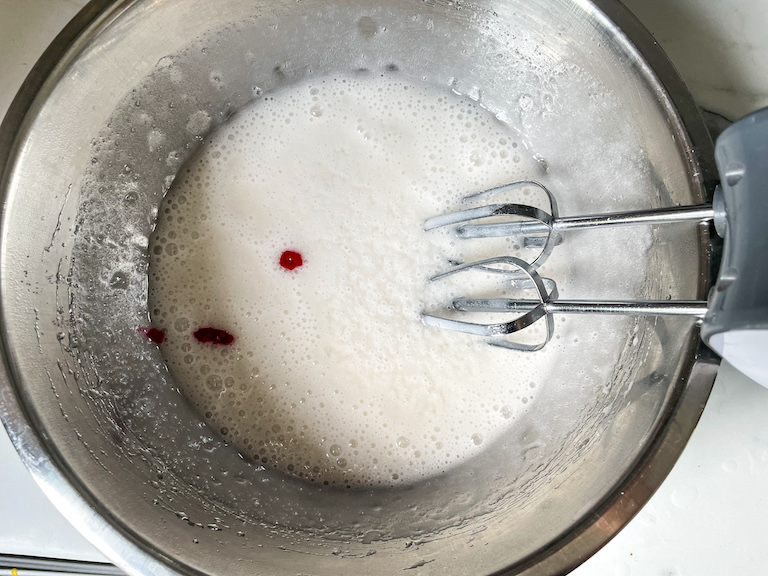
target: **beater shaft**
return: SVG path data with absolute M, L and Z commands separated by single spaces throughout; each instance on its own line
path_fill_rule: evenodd
M 547 314 L 564 313 L 587 314 L 593 313 L 608 314 L 685 316 L 697 317 L 702 318 L 707 314 L 707 302 L 694 300 L 668 301 L 604 301 L 582 300 L 556 300 L 541 302 L 537 300 L 527 300 L 504 298 L 492 298 L 480 299 L 460 298 L 453 301 L 453 308 L 459 311 L 492 312 L 521 312 L 528 311 L 540 306 Z
M 456 235 L 461 238 L 482 238 L 531 235 L 580 229 L 626 225 L 659 224 L 688 221 L 706 221 L 714 218 L 714 210 L 711 204 L 676 207 L 569 217 L 562 217 L 555 219 L 548 225 L 538 221 L 480 224 L 466 224 L 455 228 Z M 472 209 L 452 214 L 453 223 L 490 215 L 486 206 L 479 209 Z M 498 209 L 491 215 L 513 214 L 526 217 L 530 215 L 502 209 L 507 205 L 494 205 Z

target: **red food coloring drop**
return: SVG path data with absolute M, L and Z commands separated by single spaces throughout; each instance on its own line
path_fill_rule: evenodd
M 280 266 L 288 270 L 292 270 L 303 265 L 303 259 L 301 254 L 297 252 L 288 250 L 283 252 L 280 258 Z
M 194 332 L 194 336 L 200 343 L 209 343 L 217 345 L 231 345 L 235 340 L 234 336 L 223 330 L 210 327 L 201 328 Z
M 162 330 L 155 328 L 139 327 L 137 331 L 142 336 L 146 339 L 152 342 L 157 344 L 161 344 L 165 341 L 166 335 Z

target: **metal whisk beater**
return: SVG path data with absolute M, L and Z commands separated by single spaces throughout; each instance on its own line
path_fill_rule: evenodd
M 511 291 L 531 291 L 535 298 L 457 298 L 449 305 L 452 310 L 460 312 L 512 313 L 519 314 L 513 320 L 484 324 L 454 319 L 429 313 L 421 314 L 426 325 L 487 337 L 490 345 L 524 351 L 535 351 L 545 347 L 555 331 L 552 315 L 557 313 L 586 314 L 592 313 L 613 314 L 690 316 L 703 319 L 708 309 L 706 301 L 637 301 L 559 300 L 556 282 L 540 276 L 537 271 L 550 255 L 554 247 L 562 241 L 562 233 L 579 229 L 648 224 L 659 224 L 688 221 L 701 222 L 718 218 L 718 211 L 712 204 L 560 218 L 554 195 L 542 184 L 531 180 L 523 180 L 467 196 L 467 200 L 493 196 L 526 186 L 537 187 L 545 193 L 550 206 L 549 211 L 529 205 L 512 203 L 492 204 L 435 217 L 424 222 L 425 231 L 446 226 L 454 226 L 454 233 L 460 238 L 481 238 L 500 237 L 521 238 L 523 247 L 540 249 L 538 256 L 530 263 L 517 257 L 503 256 L 457 265 L 430 278 L 434 281 L 456 274 L 473 270 L 508 276 Z M 536 344 L 530 344 L 503 337 L 525 329 L 543 318 L 546 329 L 544 340 Z M 484 223 L 480 221 L 501 216 L 523 218 L 523 221 Z

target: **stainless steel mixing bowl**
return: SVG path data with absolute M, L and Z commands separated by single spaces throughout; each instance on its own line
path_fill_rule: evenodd
M 201 421 L 180 393 L 156 348 L 137 338 L 136 327 L 147 322 L 147 243 L 159 202 L 179 168 L 209 132 L 244 105 L 285 85 L 322 75 L 396 73 L 447 87 L 477 100 L 503 120 L 521 113 L 521 85 L 535 109 L 554 88 L 587 78 L 585 94 L 598 101 L 606 93 L 617 105 L 600 115 L 597 108 L 573 109 L 566 100 L 549 112 L 564 126 L 584 117 L 604 132 L 585 136 L 578 146 L 599 147 L 604 133 L 619 142 L 628 134 L 642 145 L 632 159 L 653 185 L 626 191 L 623 203 L 638 208 L 702 202 L 714 184 L 711 143 L 689 94 L 652 39 L 620 4 L 612 0 L 425 0 L 217 0 L 93 0 L 67 27 L 33 70 L 3 123 L 0 139 L 3 202 L 1 304 L 5 370 L 0 391 L 2 418 L 20 455 L 44 490 L 69 520 L 118 565 L 133 574 L 391 574 L 554 574 L 568 571 L 593 553 L 628 521 L 665 477 L 695 426 L 714 380 L 717 362 L 701 349 L 696 326 L 687 319 L 648 319 L 615 324 L 607 336 L 621 351 L 606 362 L 599 343 L 560 349 L 557 367 L 538 400 L 501 441 L 446 475 L 401 489 L 341 490 L 305 484 L 244 460 Z M 710 276 L 709 229 L 694 225 L 657 229 L 643 267 L 645 279 L 630 297 L 705 298 Z M 564 212 L 580 202 L 576 196 L 561 203 Z

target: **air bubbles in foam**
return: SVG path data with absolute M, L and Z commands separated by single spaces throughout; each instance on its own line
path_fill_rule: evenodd
M 503 405 L 495 419 L 477 405 L 501 404 L 509 390 L 528 389 L 529 376 L 511 369 L 518 356 L 488 347 L 470 337 L 428 329 L 420 323 L 419 311 L 447 301 L 459 292 L 487 289 L 481 283 L 430 285 L 425 280 L 453 259 L 483 258 L 505 244 L 460 245 L 445 230 L 426 235 L 420 225 L 429 216 L 455 209 L 464 194 L 526 176 L 538 164 L 517 146 L 518 136 L 475 102 L 435 87 L 414 85 L 396 76 L 379 77 L 325 78 L 263 97 L 219 129 L 172 187 L 161 209 L 157 230 L 151 240 L 150 298 L 155 324 L 170 330 L 162 349 L 183 390 L 209 422 L 247 457 L 312 482 L 342 485 L 403 484 L 439 473 L 486 447 L 508 427 L 523 404 Z M 236 334 L 232 348 L 205 347 L 189 336 L 201 326 L 216 326 Z M 296 249 L 305 256 L 305 265 L 289 276 L 276 263 L 284 249 Z M 187 129 L 200 134 L 211 120 L 200 113 L 191 117 Z M 461 424 L 453 418 L 465 409 Z

